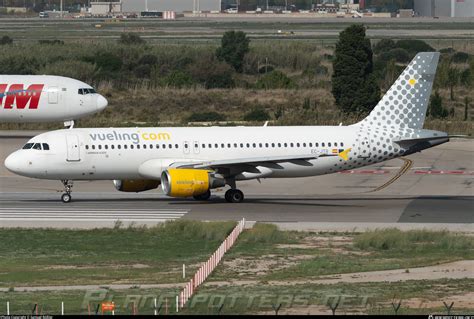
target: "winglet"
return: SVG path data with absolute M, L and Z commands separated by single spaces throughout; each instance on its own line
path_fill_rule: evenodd
M 351 148 L 349 148 L 339 153 L 338 156 L 345 160 L 346 161 L 347 161 L 349 157 L 348 154 L 351 150 Z

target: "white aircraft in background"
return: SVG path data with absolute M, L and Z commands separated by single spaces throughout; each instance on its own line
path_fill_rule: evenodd
M 58 76 L 36 75 L 0 75 L 0 122 L 41 122 L 64 121 L 66 125 L 72 125 L 71 121 L 103 110 L 108 104 L 107 100 L 101 95 L 96 93 L 94 89 L 85 83 L 74 79 Z
M 127 192 L 139 192 L 157 188 L 161 183 L 164 193 L 173 197 L 193 197 L 199 200 L 208 200 L 211 189 L 230 185 L 225 195 L 227 202 L 241 202 L 245 196 L 236 186 L 236 181 L 264 178 L 280 178 L 312 176 L 332 173 L 373 164 L 417 152 L 450 141 L 447 133 L 422 129 L 440 53 L 419 53 L 408 66 L 368 116 L 360 122 L 349 126 L 244 127 L 176 128 L 85 128 L 54 131 L 38 135 L 30 140 L 23 148 L 11 154 L 5 161 L 5 166 L 14 173 L 29 177 L 62 181 L 66 190 L 61 201 L 70 202 L 72 180 L 113 180 L 117 190 Z

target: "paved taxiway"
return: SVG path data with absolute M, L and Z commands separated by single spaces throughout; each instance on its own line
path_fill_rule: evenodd
M 180 218 L 206 220 L 224 220 L 245 218 L 250 221 L 274 222 L 287 229 L 347 230 L 383 227 L 416 228 L 445 228 L 474 232 L 474 197 L 472 185 L 474 178 L 474 140 L 455 139 L 448 143 L 408 157 L 414 161 L 413 167 L 393 184 L 378 192 L 369 192 L 393 177 L 404 162 L 397 159 L 349 173 L 297 179 L 271 179 L 243 182 L 237 185 L 246 193 L 246 202 L 239 204 L 228 204 L 223 198 L 224 190 L 216 190 L 210 202 L 198 202 L 187 199 L 173 199 L 163 196 L 159 190 L 136 194 L 122 193 L 115 190 L 111 181 L 76 182 L 73 189 L 73 202 L 69 204 L 60 203 L 61 185 L 58 181 L 44 181 L 15 176 L 0 165 L 0 227 L 110 227 L 119 219 L 124 223 L 146 224 L 150 225 L 167 220 Z M 0 140 L 2 147 L 0 151 L 0 163 L 10 153 L 24 144 L 27 138 L 21 136 L 13 137 L 2 136 Z

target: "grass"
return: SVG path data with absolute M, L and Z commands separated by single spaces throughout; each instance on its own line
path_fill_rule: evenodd
M 456 280 L 446 279 L 431 281 L 416 281 L 385 283 L 369 283 L 322 285 L 309 284 L 290 286 L 272 286 L 263 284 L 255 286 L 222 287 L 208 286 L 201 287 L 187 305 L 184 314 L 217 314 L 219 306 L 223 303 L 221 314 L 274 314 L 273 306 L 281 304 L 280 314 L 315 314 L 323 312 L 330 312 L 329 305 L 339 298 L 343 300 L 337 309 L 335 314 L 363 313 L 372 314 L 394 314 L 391 303 L 401 301 L 400 314 L 412 314 L 447 313 L 442 302 L 450 300 L 454 295 L 462 295 L 472 291 L 473 279 L 462 279 Z M 117 290 L 101 289 L 96 291 L 87 291 L 15 292 L 0 293 L 0 304 L 2 308 L 8 300 L 12 314 L 30 314 L 36 302 L 43 314 L 59 314 L 62 300 L 64 302 L 66 314 L 88 314 L 88 303 L 93 314 L 98 303 L 104 300 L 113 300 L 116 305 L 116 314 L 132 314 L 131 303 L 136 302 L 138 314 L 153 314 L 153 299 L 157 298 L 158 307 L 162 305 L 160 314 L 164 314 L 166 299 L 168 304 L 168 313 L 175 314 L 175 296 L 179 292 L 175 289 L 137 289 Z M 465 314 L 474 310 L 461 307 L 455 301 L 452 314 Z M 422 300 L 431 301 L 433 306 L 427 307 L 421 303 Z M 420 303 L 414 302 L 411 298 L 420 298 Z
M 249 233 L 244 233 L 237 244 L 224 260 L 238 265 L 233 267 L 219 266 L 211 280 L 219 281 L 228 278 L 268 281 L 275 280 L 301 280 L 334 274 L 395 269 L 402 269 L 432 265 L 459 260 L 474 260 L 474 237 L 442 231 L 415 230 L 406 232 L 395 229 L 382 229 L 360 234 L 345 234 L 342 241 L 335 241 L 333 235 L 298 232 L 283 232 L 267 226 L 259 226 L 265 230 L 266 236 L 260 235 L 256 236 Z M 247 266 L 260 267 L 261 271 L 252 272 L 247 270 Z M 306 248 L 300 245 L 306 243 Z
M 189 274 L 216 249 L 236 223 L 232 222 L 197 222 L 180 220 L 165 223 L 151 228 L 140 228 L 76 230 L 40 229 L 0 229 L 0 286 L 7 287 L 45 285 L 101 284 L 114 283 L 141 283 L 145 282 L 164 283 L 182 282 L 181 273 L 181 265 L 186 263 Z

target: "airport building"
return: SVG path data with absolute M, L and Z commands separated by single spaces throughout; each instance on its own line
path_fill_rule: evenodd
M 416 14 L 420 16 L 437 17 L 474 17 L 474 0 L 414 0 L 414 10 Z
M 212 12 L 221 11 L 221 0 L 122 0 L 122 11 L 128 13 L 136 13 L 148 11 L 156 11 L 161 12 L 165 11 L 184 12 L 200 11 L 203 12 Z

